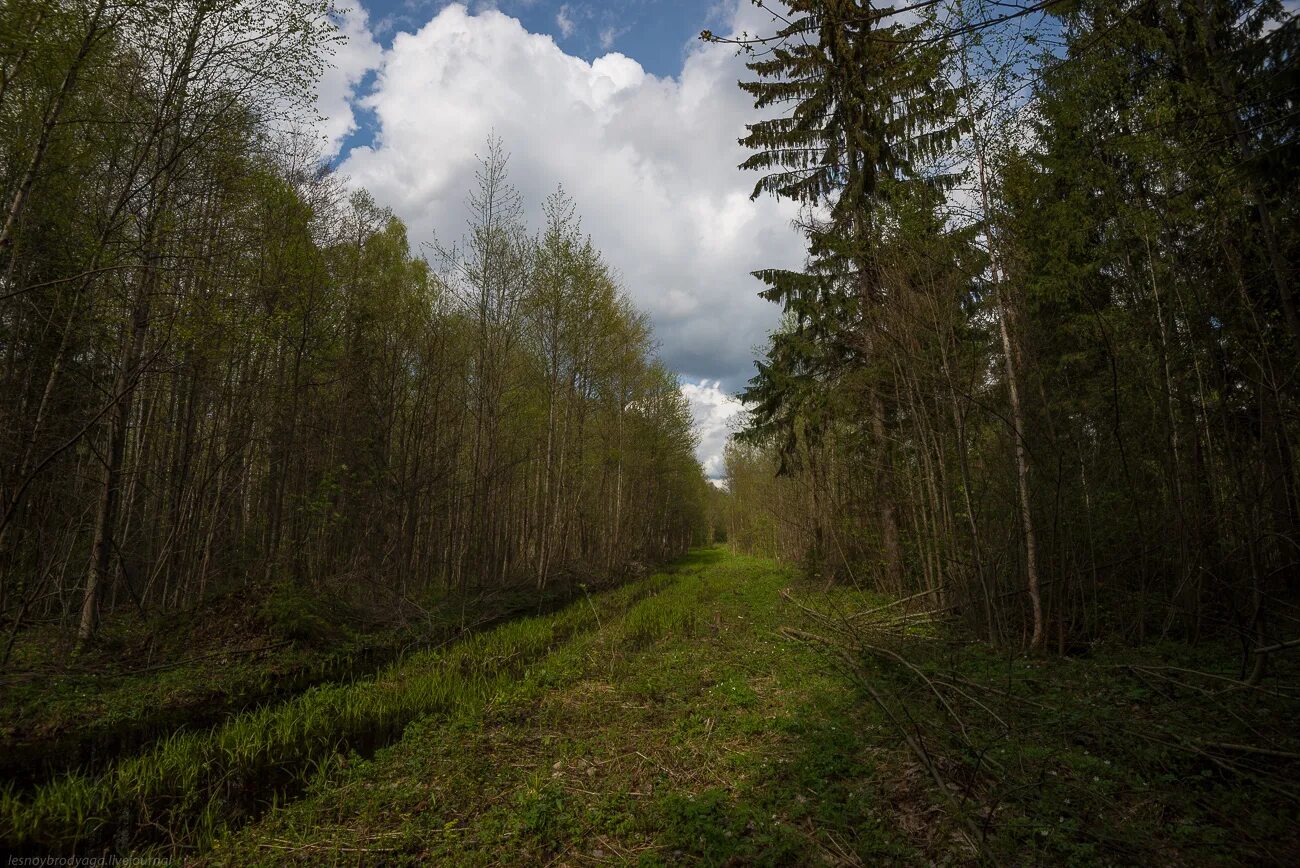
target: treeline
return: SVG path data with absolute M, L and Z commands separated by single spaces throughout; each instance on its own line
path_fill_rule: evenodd
M 993 3 L 908 4 L 907 16 L 882 3 L 798 0 L 772 34 L 745 43 L 755 80 L 741 84 L 772 117 L 750 127 L 751 167 L 764 173 L 757 189 L 806 203 L 807 269 L 758 274 L 787 313 L 747 391 L 750 425 L 728 452 L 730 539 L 740 547 L 805 562 L 815 573 L 904 595 L 927 593 L 926 608 L 960 615 L 995 644 L 1063 649 L 1101 635 L 1140 640 L 1232 634 L 1247 652 L 1295 639 L 1300 570 L 1297 445 L 1300 434 L 1297 177 L 1297 21 L 1277 1 L 1083 0 L 1012 7 Z
M 486 148 L 465 240 L 427 259 L 413 252 L 402 223 L 363 192 L 350 193 L 322 164 L 308 123 L 312 88 L 336 37 L 328 6 L 303 0 L 235 0 L 19 2 L 0 8 L 0 188 L 4 210 L 0 264 L 0 611 L 9 641 L 23 625 L 59 621 L 88 641 L 106 611 L 128 609 L 154 614 L 192 605 L 209 595 L 287 582 L 390 602 L 442 589 L 545 582 L 563 572 L 606 573 L 683 552 L 702 522 L 705 482 L 694 456 L 690 415 L 673 375 L 656 360 L 649 325 L 627 300 L 561 193 L 549 200 L 541 232 L 528 230 L 498 142 Z

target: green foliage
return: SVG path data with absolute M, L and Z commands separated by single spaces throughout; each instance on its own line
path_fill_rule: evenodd
M 545 852 L 556 852 L 562 849 L 566 841 L 572 838 L 580 828 L 566 808 L 563 788 L 549 781 L 536 787 L 521 791 L 516 800 L 515 814 L 520 834 L 536 839 L 539 847 Z
M 341 604 L 289 582 L 277 582 L 259 605 L 259 615 L 276 637 L 312 645 L 336 644 L 346 638 L 346 613 L 340 612 Z
M 955 114 L 963 90 L 944 84 L 941 72 L 947 52 L 924 41 L 934 26 L 933 8 L 923 8 L 919 22 L 904 23 L 889 10 L 834 0 L 801 0 L 790 4 L 791 15 L 772 38 L 773 47 L 746 65 L 758 78 L 741 84 L 759 109 L 779 107 L 782 115 L 749 125 L 749 135 L 740 142 L 755 152 L 740 167 L 765 172 L 752 191 L 755 198 L 764 192 L 827 209 L 826 219 L 808 221 L 809 263 L 804 273 L 769 269 L 754 272 L 768 287 L 760 295 L 784 307 L 787 325 L 772 335 L 771 345 L 743 397 L 753 407 L 744 438 L 777 445 L 784 469 L 798 457 L 801 439 L 817 440 L 835 413 L 826 386 L 850 360 L 869 361 L 871 340 L 861 335 L 861 324 L 890 295 L 880 270 L 880 249 L 896 205 L 954 183 L 955 177 L 923 171 L 924 165 L 951 146 L 966 125 Z
M 364 191 L 344 191 L 301 114 L 339 36 L 330 7 L 305 0 L 226 0 L 168 5 L 23 1 L 0 10 L 0 271 L 0 345 L 0 616 L 8 623 L 74 625 L 79 647 L 93 645 L 101 618 L 130 608 L 167 617 L 224 594 L 252 593 L 276 583 L 260 614 L 278 636 L 320 646 L 341 640 L 350 609 L 383 621 L 440 592 L 546 586 L 550 580 L 613 576 L 672 558 L 706 537 L 706 484 L 696 459 L 689 407 L 656 353 L 653 334 L 577 221 L 575 205 L 560 192 L 548 202 L 545 232 L 529 231 L 501 143 L 489 140 L 469 207 L 475 215 L 464 244 L 445 250 L 411 242 L 401 221 Z
M 401 737 L 408 724 L 423 717 L 461 714 L 480 707 L 521 673 L 535 691 L 550 683 L 529 667 L 555 647 L 634 606 L 640 597 L 664 588 L 665 577 L 652 576 L 598 597 L 598 607 L 584 599 L 553 615 L 519 619 L 442 650 L 413 655 L 370 680 L 312 688 L 297 698 L 244 713 L 207 732 L 177 732 L 141 754 L 117 762 L 101 775 L 71 773 L 24 793 L 11 789 L 0 794 L 0 837 L 9 848 L 62 850 L 78 846 L 97 846 L 110 837 L 142 844 L 157 840 L 158 829 L 188 841 L 205 844 L 232 822 L 265 809 L 276 794 L 296 791 L 341 765 L 334 757 L 351 746 L 368 753 Z
M 1296 465 L 1300 315 L 1295 298 L 1297 233 L 1296 117 L 1282 83 L 1291 80 L 1300 22 L 1273 0 L 1068 3 L 1003 16 L 992 4 L 958 4 L 951 19 L 899 25 L 896 10 L 830 0 L 808 0 L 769 41 L 754 43 L 756 81 L 742 85 L 761 108 L 789 110 L 754 127 L 748 166 L 766 172 L 758 189 L 820 205 L 806 220 L 808 267 L 802 272 L 760 272 L 765 296 L 786 310 L 749 388 L 750 424 L 729 453 L 730 539 L 740 550 L 774 554 L 828 580 L 859 582 L 899 595 L 933 593 L 990 643 L 1018 646 L 1037 637 L 1060 652 L 1100 636 L 1198 638 L 1231 633 L 1265 647 L 1295 633 L 1290 601 L 1300 587 L 1300 472 Z M 961 196 L 940 196 L 953 165 L 967 166 Z M 924 147 L 908 150 L 908 131 L 926 136 Z

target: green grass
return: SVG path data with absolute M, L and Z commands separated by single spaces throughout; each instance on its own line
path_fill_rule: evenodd
M 1179 684 L 1155 678 L 1153 665 L 1212 671 L 1224 648 L 1097 648 L 1090 658 L 1031 659 L 994 653 L 937 625 L 908 631 L 898 645 L 927 677 L 963 688 L 947 695 L 967 738 L 911 670 L 863 655 L 858 671 L 921 736 L 952 791 L 941 792 L 858 680 L 822 647 L 779 632 L 788 625 L 815 632 L 821 623 L 779 596 L 789 586 L 800 605 L 859 612 L 883 600 L 839 587 L 826 594 L 773 563 L 712 550 L 697 551 L 673 572 L 620 592 L 583 599 L 556 615 L 519 622 L 387 671 L 375 682 L 313 694 L 190 743 L 121 765 L 112 777 L 70 779 L 48 793 L 53 819 L 26 823 L 63 834 L 86 818 L 132 809 L 137 824 L 159 822 L 168 832 L 133 844 L 207 864 L 743 864 L 1285 865 L 1296 863 L 1300 819 L 1294 803 L 1265 785 L 1287 779 L 1287 759 L 1265 766 L 1236 763 L 1234 773 L 1160 741 L 1171 738 L 1244 743 L 1261 734 L 1293 737 L 1300 704 L 1287 690 L 1229 690 L 1203 676 L 1179 675 Z M 223 787 L 276 777 L 277 769 L 292 777 L 269 808 L 247 817 Z M 365 732 L 388 728 L 376 751 L 358 750 Z M 199 768 L 216 758 L 224 784 Z M 19 802 L 21 817 L 36 818 L 34 803 Z M 981 831 L 974 845 L 965 830 L 972 821 Z
M 316 599 L 293 587 L 279 586 L 252 604 L 220 597 L 166 622 L 144 620 L 134 613 L 120 613 L 106 622 L 96 645 L 83 655 L 73 655 L 66 634 L 38 628 L 22 634 L 7 672 L 0 679 L 0 777 L 10 777 L 28 786 L 60 772 L 86 766 L 101 769 L 109 762 L 180 730 L 206 728 L 232 714 L 289 697 L 317 685 L 366 677 L 414 650 L 438 646 L 467 629 L 531 612 L 552 611 L 572 597 L 572 588 L 555 587 L 539 602 L 534 587 L 482 595 L 441 596 L 394 624 L 368 620 L 363 613 L 329 596 Z
M 1100 649 L 1092 660 L 1007 658 L 932 626 L 909 630 L 908 646 L 924 673 L 965 677 L 972 693 L 1010 728 L 961 708 L 971 740 L 986 751 L 978 771 L 935 732 L 950 724 L 906 673 L 864 659 L 864 669 L 882 691 L 920 718 L 937 762 L 960 788 L 959 809 L 984 827 L 978 850 L 965 840 L 953 801 L 938 791 L 886 717 L 845 670 L 821 649 L 779 634 L 781 626 L 818 627 L 778 597 L 791 584 L 802 604 L 856 612 L 884 601 L 840 587 L 825 595 L 769 562 L 714 553 L 698 573 L 630 610 L 624 618 L 562 646 L 476 708 L 449 719 L 413 724 L 402 741 L 366 760 L 314 780 L 305 797 L 218 841 L 207 859 L 220 864 L 381 861 L 393 864 L 830 864 L 1289 864 L 1296 851 L 1296 810 L 1249 781 L 1206 774 L 1202 764 L 1133 736 L 1132 727 L 1161 723 L 1214 738 L 1235 738 L 1231 715 L 1250 713 L 1251 724 L 1289 713 L 1287 703 L 1228 696 L 1225 705 L 1171 705 L 1126 673 L 1127 664 L 1145 660 L 1206 667 L 1224 649 Z
M 531 662 L 558 644 L 598 625 L 600 617 L 611 618 L 642 595 L 657 591 L 671 581 L 666 576 L 654 576 L 570 606 L 556 614 L 515 620 L 440 651 L 414 655 L 369 681 L 312 688 L 293 700 L 238 715 L 210 731 L 176 733 L 143 753 L 114 764 L 101 775 L 68 774 L 25 794 L 11 787 L 0 791 L 0 841 L 14 849 L 84 850 L 102 846 L 111 836 L 118 846 L 155 841 L 182 841 L 191 846 L 203 846 L 219 829 L 265 807 L 283 792 L 292 792 L 354 750 L 367 752 L 396 738 L 410 721 L 426 715 L 454 713 L 480 704 Z
M 700 570 L 657 596 L 638 603 L 620 620 L 562 646 L 482 705 L 449 721 L 424 720 L 409 728 L 403 740 L 368 760 L 314 782 L 305 798 L 218 842 L 209 858 L 228 865 L 370 858 L 398 864 L 471 864 L 573 862 L 796 864 L 844 850 L 855 858 L 897 861 L 915 854 L 905 841 L 890 837 L 880 800 L 871 797 L 872 768 L 867 744 L 850 725 L 859 707 L 851 686 L 818 652 L 775 633 L 788 613 L 779 608 L 777 592 L 795 579 L 768 561 L 734 557 L 715 550 L 701 554 Z

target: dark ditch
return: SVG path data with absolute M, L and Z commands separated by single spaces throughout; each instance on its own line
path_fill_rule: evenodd
M 577 587 L 565 587 L 536 601 L 482 614 L 470 626 L 449 626 L 413 641 L 408 636 L 395 643 L 367 645 L 324 654 L 320 660 L 286 673 L 269 673 L 262 683 L 236 693 L 216 688 L 191 698 L 182 704 L 161 705 L 143 717 L 84 727 L 40 738 L 12 740 L 0 748 L 0 778 L 25 792 L 54 777 L 73 771 L 98 773 L 122 757 L 148 749 L 153 743 L 176 733 L 211 728 L 231 717 L 267 705 L 281 703 L 314 687 L 326 684 L 347 684 L 369 677 L 412 654 L 440 647 L 519 618 L 552 613 L 571 603 L 584 592 Z
M 331 755 L 357 755 L 367 760 L 382 748 L 399 741 L 411 719 L 383 727 L 344 733 L 326 749 L 293 763 L 272 764 L 236 775 L 214 767 L 207 770 L 208 784 L 204 798 L 158 799 L 147 805 L 120 805 L 91 835 L 80 829 L 75 839 L 52 840 L 39 835 L 14 849 L 13 853 L 27 855 L 62 853 L 85 855 L 122 855 L 153 846 L 186 847 L 190 824 L 215 807 L 221 822 L 229 828 L 236 828 L 261 817 L 269 808 L 300 798 L 305 786 L 302 769 Z M 527 615 L 544 614 L 564 607 L 565 603 L 581 605 L 582 589 L 561 601 L 553 601 L 544 612 L 535 606 L 493 619 L 494 626 Z M 661 582 L 648 584 L 626 600 L 628 607 L 671 586 L 673 578 Z M 506 660 L 494 676 L 519 674 L 540 657 Z M 569 630 L 556 634 L 556 644 L 563 643 L 580 631 Z M 468 636 L 464 631 L 441 645 Z M 475 633 L 489 628 L 489 623 L 478 624 Z M 661 571 L 671 576 L 676 570 Z M 0 836 L 0 850 L 5 845 Z

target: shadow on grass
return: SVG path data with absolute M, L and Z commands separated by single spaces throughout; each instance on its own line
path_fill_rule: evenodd
M 731 791 L 716 786 L 694 794 L 670 792 L 658 798 L 645 823 L 664 850 L 642 864 L 673 864 L 686 859 L 712 865 L 800 865 L 817 863 L 912 864 L 920 855 L 898 834 L 888 815 L 895 807 L 883 791 L 871 753 L 875 746 L 863 727 L 867 722 L 851 691 L 818 690 L 797 715 L 775 722 L 784 737 L 781 750 L 759 760 L 747 779 Z
M 957 706 L 970 740 L 955 738 L 956 724 L 914 680 L 876 669 L 877 686 L 941 771 L 962 811 L 982 834 L 975 846 L 954 814 L 954 801 L 940 793 L 897 729 L 861 689 L 823 690 L 779 727 L 791 737 L 785 750 L 733 795 L 716 788 L 689 799 L 671 795 L 660 802 L 660 841 L 707 864 L 801 864 L 812 858 L 878 864 L 948 863 L 1035 864 L 1300 864 L 1300 807 L 1277 785 L 1300 768 L 1293 755 L 1211 754 L 1193 745 L 1250 743 L 1252 730 L 1283 730 L 1299 711 L 1297 697 L 1245 691 L 1210 702 L 1201 685 L 1171 685 L 1134 676 L 1129 665 L 1112 661 L 1019 660 L 1009 676 L 1005 659 L 983 648 L 970 648 L 955 659 L 954 670 L 989 712 L 983 719 L 972 708 Z

